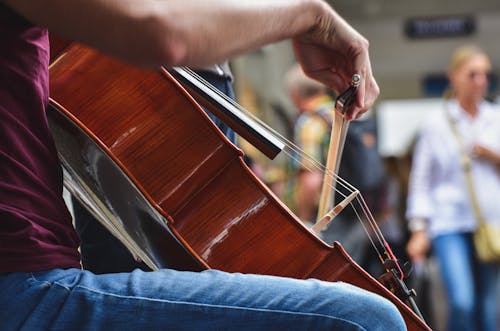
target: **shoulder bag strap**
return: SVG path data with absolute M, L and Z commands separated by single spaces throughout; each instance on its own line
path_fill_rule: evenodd
M 467 154 L 462 138 L 459 133 L 455 120 L 450 116 L 449 112 L 445 108 L 445 114 L 450 124 L 451 129 L 458 143 L 460 150 L 460 160 L 466 179 L 467 186 L 470 194 L 470 198 L 474 213 L 479 224 L 485 223 L 479 205 L 475 192 L 472 178 L 471 169 L 471 157 Z

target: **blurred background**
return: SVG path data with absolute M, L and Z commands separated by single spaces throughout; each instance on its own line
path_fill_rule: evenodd
M 447 86 L 446 69 L 452 50 L 464 44 L 474 44 L 480 46 L 490 55 L 493 67 L 489 98 L 496 100 L 498 93 L 498 69 L 500 65 L 500 2 L 493 0 L 468 1 L 464 0 L 423 0 L 419 1 L 399 0 L 373 0 L 369 1 L 353 0 L 334 1 L 336 10 L 370 41 L 371 60 L 375 77 L 381 89 L 381 93 L 375 106 L 379 128 L 379 149 L 384 156 L 400 156 L 406 153 L 422 116 L 434 106 L 434 99 L 439 99 Z M 288 96 L 284 85 L 285 73 L 295 61 L 290 42 L 282 42 L 261 49 L 246 56 L 233 60 L 231 65 L 235 75 L 235 87 L 239 103 L 258 116 L 283 135 L 291 137 L 293 123 L 297 113 Z
M 430 112 L 438 110 L 442 96 L 447 86 L 446 70 L 450 56 L 454 49 L 465 44 L 473 44 L 482 48 L 490 55 L 493 68 L 488 99 L 497 102 L 500 67 L 500 2 L 496 0 L 421 0 L 417 1 L 401 0 L 337 0 L 331 2 L 335 9 L 354 27 L 369 40 L 373 71 L 381 90 L 380 96 L 370 113 L 374 116 L 377 128 L 377 148 L 389 177 L 395 180 L 397 187 L 390 199 L 396 230 L 387 232 L 402 249 L 403 256 L 407 230 L 404 217 L 407 182 L 410 169 L 412 148 L 420 123 Z M 290 42 L 281 42 L 261 49 L 245 56 L 232 60 L 230 64 L 235 78 L 234 83 L 238 102 L 288 139 L 293 140 L 293 128 L 298 112 L 289 97 L 285 84 L 285 74 L 295 62 Z M 441 304 L 443 295 L 437 268 L 431 256 L 424 270 L 417 270 L 410 280 L 419 292 L 418 302 L 431 325 L 437 330 L 443 330 L 446 317 L 445 309 Z M 251 158 L 255 172 L 281 197 L 287 182 L 286 161 L 281 156 L 273 161 L 268 160 L 241 139 L 240 145 Z

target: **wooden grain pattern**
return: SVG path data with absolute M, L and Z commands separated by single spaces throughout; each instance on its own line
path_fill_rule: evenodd
M 332 246 L 326 244 L 304 227 L 300 221 L 250 170 L 243 161 L 241 151 L 228 142 L 196 103 L 166 71 L 145 71 L 107 57 L 81 45 L 73 44 L 51 65 L 51 98 L 57 102 L 61 111 L 67 111 L 78 120 L 80 124 L 113 158 L 158 211 L 170 220 L 169 225 L 192 252 L 192 258 L 211 268 L 229 271 L 287 276 L 304 279 L 311 277 L 331 281 L 342 280 L 387 297 L 400 309 L 410 330 L 428 330 L 427 326 L 400 300 L 351 260 L 338 243 Z

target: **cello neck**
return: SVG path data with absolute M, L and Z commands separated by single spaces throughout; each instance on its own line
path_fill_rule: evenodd
M 214 88 L 207 82 L 190 70 L 182 67 L 177 67 L 167 70 L 175 79 L 204 107 L 244 138 L 270 159 L 274 159 L 284 148 L 285 144 L 276 137 L 259 123 L 249 116 L 248 112 Z

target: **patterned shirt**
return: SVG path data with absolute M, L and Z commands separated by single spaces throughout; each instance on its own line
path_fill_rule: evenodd
M 310 99 L 307 105 L 306 110 L 299 115 L 295 123 L 294 130 L 294 142 L 298 148 L 313 158 L 321 164 L 325 164 L 327 156 L 331 132 L 332 118 L 332 113 L 334 109 L 334 102 L 329 96 L 321 96 Z M 296 184 L 297 175 L 301 168 L 307 166 L 298 154 L 287 163 L 287 184 L 283 198 L 286 204 L 294 211 L 295 205 Z

